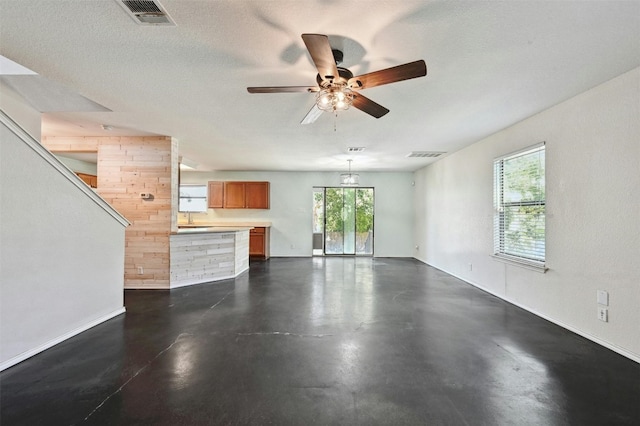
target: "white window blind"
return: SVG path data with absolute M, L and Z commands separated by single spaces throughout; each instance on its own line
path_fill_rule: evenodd
M 494 255 L 535 266 L 544 267 L 545 255 L 545 144 L 540 144 L 522 151 L 499 158 L 494 161 L 494 204 L 495 208 L 494 223 Z
M 179 212 L 207 212 L 207 185 L 179 185 Z

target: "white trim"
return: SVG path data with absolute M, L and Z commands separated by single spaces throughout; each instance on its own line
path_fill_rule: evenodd
M 91 321 L 82 326 L 51 340 L 35 348 L 29 350 L 4 362 L 0 364 L 0 372 L 46 350 L 64 341 L 92 328 L 117 316 L 123 314 L 127 310 L 123 307 L 106 315 Z
M 4 111 L 0 110 L 0 122 L 3 124 L 59 172 L 89 197 L 99 206 L 125 227 L 129 226 L 130 222 L 87 185 L 70 169 L 48 150 L 30 135 L 7 115 Z
M 499 156 L 494 158 L 494 162 L 506 159 L 513 157 L 522 155 L 529 152 L 530 151 L 534 151 L 542 147 L 545 147 L 546 143 L 546 141 L 542 141 L 533 145 L 531 145 L 522 149 L 514 151 L 504 155 Z
M 550 322 L 589 340 L 640 364 L 640 355 L 627 350 L 612 343 L 603 340 L 586 332 L 564 323 L 553 318 L 538 312 L 525 305 L 518 303 L 476 283 L 470 281 L 444 269 L 436 267 L 421 259 L 415 258 L 417 260 L 426 264 L 427 265 L 446 273 L 467 283 L 504 301 L 520 308 Z
M 236 277 L 233 275 L 226 275 L 224 276 L 216 277 L 212 279 L 205 279 L 204 281 L 201 279 L 196 279 L 184 280 L 173 283 L 170 285 L 170 289 L 172 289 L 189 286 L 201 284 L 212 283 L 227 280 L 233 279 Z
M 545 265 L 518 259 L 518 258 L 500 254 L 492 254 L 491 257 L 495 260 L 508 264 L 515 266 L 520 267 L 531 270 L 541 273 L 545 273 L 548 269 Z

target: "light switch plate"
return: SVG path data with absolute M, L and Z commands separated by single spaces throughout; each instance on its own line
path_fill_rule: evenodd
M 597 293 L 597 303 L 604 306 L 608 306 L 609 304 L 609 297 L 608 292 L 607 292 L 603 290 L 598 290 Z

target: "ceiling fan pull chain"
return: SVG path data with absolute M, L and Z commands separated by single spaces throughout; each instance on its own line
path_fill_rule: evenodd
M 334 132 L 337 132 L 337 119 L 338 115 L 337 110 L 334 109 Z

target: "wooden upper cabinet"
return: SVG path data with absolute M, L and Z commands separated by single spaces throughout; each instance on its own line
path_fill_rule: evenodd
M 224 208 L 245 208 L 245 182 L 224 182 L 224 202 L 223 204 Z
M 269 198 L 270 186 L 269 182 L 245 182 L 245 192 L 246 208 L 253 209 L 270 209 L 270 202 Z
M 224 184 L 223 182 L 214 181 L 210 181 L 208 184 L 208 208 L 223 208 Z
M 209 195 L 208 208 L 247 209 L 270 209 L 270 182 L 214 181 L 208 182 L 209 190 Z
M 97 188 L 97 176 L 78 172 L 76 172 L 76 175 L 81 178 L 84 182 L 92 188 Z

